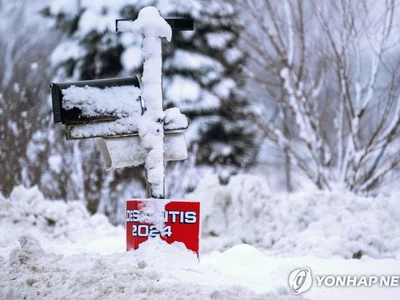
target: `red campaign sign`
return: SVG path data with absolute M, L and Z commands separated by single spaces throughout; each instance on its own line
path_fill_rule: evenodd
M 159 236 L 168 243 L 181 242 L 185 244 L 186 248 L 194 252 L 199 256 L 200 221 L 200 203 L 193 201 L 176 200 L 154 199 L 144 199 L 140 200 L 126 200 L 126 229 L 127 251 L 134 249 L 138 249 L 139 245 L 150 237 L 154 237 Z M 157 204 L 165 205 L 165 209 L 160 212 L 162 219 L 165 225 L 161 232 L 154 223 L 143 221 L 143 208 L 147 206 L 153 206 Z

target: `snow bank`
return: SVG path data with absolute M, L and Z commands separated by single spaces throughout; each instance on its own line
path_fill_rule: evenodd
M 230 184 L 224 186 L 220 185 L 217 178 L 208 178 L 201 182 L 197 188 L 188 198 L 202 201 L 202 251 L 208 252 L 212 250 L 225 250 L 237 244 L 246 243 L 263 250 L 270 255 L 286 257 L 296 255 L 312 255 L 320 257 L 335 257 L 352 258 L 357 252 L 375 258 L 393 258 L 400 254 L 400 194 L 395 194 L 391 196 L 361 197 L 345 191 L 324 192 L 316 190 L 288 195 L 284 194 L 276 195 L 270 193 L 266 182 L 259 177 L 242 175 L 231 178 Z
M 45 297 L 52 299 L 120 299 L 134 298 L 163 299 L 305 299 L 301 296 L 292 295 L 287 284 L 288 275 L 296 268 L 309 267 L 314 274 L 397 274 L 400 267 L 400 255 L 395 259 L 375 259 L 364 257 L 360 260 L 345 260 L 341 258 L 322 259 L 311 255 L 326 257 L 351 253 L 349 247 L 355 240 L 364 252 L 369 255 L 391 256 L 400 248 L 395 247 L 400 215 L 396 197 L 363 198 L 344 193 L 333 193 L 313 192 L 288 196 L 272 195 L 262 179 L 249 176 L 235 176 L 227 186 L 220 186 L 215 178 L 206 178 L 191 196 L 202 201 L 203 229 L 201 262 L 180 243 L 168 244 L 156 238 L 143 243 L 137 251 L 125 252 L 125 230 L 121 227 L 113 227 L 102 215 L 89 216 L 81 202 L 47 201 L 37 188 L 16 187 L 8 199 L 0 196 L 0 299 L 37 299 Z M 371 287 L 359 288 L 319 288 L 314 285 L 303 297 L 307 299 L 398 299 L 398 291 L 394 288 Z M 357 239 L 354 234 L 363 229 L 364 234 Z M 242 242 L 258 244 L 258 249 Z M 376 239 L 370 246 L 368 240 L 372 237 Z M 268 244 L 271 238 L 275 238 L 277 242 Z M 211 250 L 228 249 L 224 252 Z M 304 252 L 307 256 L 297 257 Z
M 256 247 L 269 255 L 282 257 L 312 255 L 323 258 L 330 258 L 334 257 L 351 258 L 357 253 L 374 258 L 391 258 L 400 257 L 400 207 L 398 200 L 400 195 L 382 196 L 366 198 L 342 191 L 331 192 L 312 191 L 288 195 L 274 195 L 270 193 L 267 184 L 259 177 L 241 175 L 233 177 L 228 185 L 222 187 L 215 176 L 207 178 L 186 198 L 201 201 L 202 209 L 202 229 L 201 252 L 206 254 L 216 250 L 223 251 L 235 245 L 245 243 Z M 125 231 L 123 227 L 112 227 L 104 215 L 90 216 L 81 202 L 46 201 L 37 188 L 27 189 L 19 185 L 13 191 L 8 200 L 0 195 L 0 255 L 7 257 L 13 247 L 18 246 L 17 238 L 23 234 L 29 233 L 40 238 L 46 251 L 57 251 L 62 248 L 69 249 L 70 254 L 80 251 L 100 251 L 107 254 L 125 250 Z M 113 243 L 108 242 L 113 238 Z
M 235 245 L 245 243 L 256 247 L 269 255 L 282 257 L 311 255 L 323 258 L 339 257 L 350 258 L 361 250 L 360 254 L 374 258 L 391 258 L 400 257 L 400 215 L 399 194 L 366 198 L 342 191 L 331 192 L 312 191 L 288 195 L 284 194 L 276 195 L 271 194 L 265 181 L 259 177 L 239 175 L 232 178 L 228 185 L 221 186 L 216 177 L 209 177 L 202 181 L 194 192 L 186 198 L 201 201 L 202 209 L 202 229 L 201 252 L 206 254 L 216 250 L 223 251 Z M 18 246 L 17 238 L 23 234 L 29 233 L 39 238 L 47 252 L 64 248 L 71 253 L 79 251 L 100 251 L 107 254 L 125 250 L 125 231 L 123 227 L 112 227 L 104 215 L 90 216 L 81 202 L 50 201 L 45 199 L 36 187 L 28 189 L 18 185 L 7 199 L 0 195 L 0 256 L 8 257 L 12 247 Z
M 125 234 L 124 228 L 111 226 L 107 219 L 104 215 L 97 215 L 90 216 L 84 205 L 80 202 L 76 202 L 50 201 L 45 199 L 39 190 L 35 187 L 28 189 L 22 186 L 19 186 L 14 188 L 8 200 L 0 194 L 0 256 L 8 257 L 12 247 L 18 246 L 18 237 L 24 234 L 31 234 L 39 238 L 41 242 L 45 244 L 45 250 L 52 251 L 59 249 L 65 249 L 64 253 L 80 251 L 96 251 L 98 249 L 105 253 L 111 253 L 125 248 L 125 242 L 117 237 Z
M 0 299 L 37 299 L 45 297 L 52 299 L 125 299 L 129 298 L 174 299 L 277 299 L 300 299 L 291 295 L 284 289 L 259 295 L 250 290 L 231 283 L 219 273 L 199 264 L 195 255 L 190 252 L 180 243 L 170 245 L 158 239 L 153 239 L 141 245 L 139 249 L 133 252 L 120 253 L 104 256 L 96 254 L 82 254 L 65 257 L 51 253 L 44 252 L 38 241 L 32 235 L 23 235 L 19 240 L 21 245 L 13 250 L 8 261 L 0 261 L 0 275 L 2 279 L 0 283 Z

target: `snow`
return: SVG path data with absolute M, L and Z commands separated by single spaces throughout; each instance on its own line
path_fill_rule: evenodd
M 133 1 L 121 0 L 113 0 L 112 5 L 110 5 L 110 2 L 106 0 L 98 0 L 94 2 L 90 0 L 80 0 L 82 7 L 93 9 L 99 13 L 103 12 L 105 8 L 112 11 L 118 10 L 125 5 L 127 5 L 127 2 L 131 2 Z M 147 2 L 151 2 L 147 0 L 148 1 L 143 1 L 145 6 Z
M 181 129 L 187 128 L 189 124 L 188 118 L 183 114 L 181 113 L 179 108 L 170 108 L 165 111 L 164 124 L 165 124 L 164 128 L 168 130 L 172 130 Z
M 79 24 L 78 25 L 80 29 L 79 31 L 79 35 L 83 37 L 92 31 L 102 33 L 111 28 L 116 25 L 115 24 L 115 18 L 112 17 L 114 16 L 109 16 L 109 18 L 103 18 L 101 12 L 96 12 L 95 10 L 89 9 L 91 10 L 86 10 L 82 15 L 79 20 Z
M 55 15 L 63 13 L 67 15 L 75 15 L 79 12 L 78 11 L 77 1 L 63 0 L 60 0 L 56 1 L 52 1 L 50 7 L 50 13 Z
M 39 67 L 39 63 L 37 62 L 32 62 L 30 66 L 31 70 L 36 71 L 37 71 Z
M 241 58 L 242 58 L 242 53 L 236 48 L 232 48 L 225 51 L 225 58 L 229 64 L 230 62 L 231 64 L 235 62 Z
M 360 249 L 367 256 L 375 258 L 395 258 L 400 252 L 400 220 L 398 195 L 370 197 L 366 198 L 357 196 L 339 189 L 330 193 L 316 190 L 312 190 L 290 195 L 272 195 L 269 191 L 268 186 L 261 177 L 237 176 L 231 179 L 227 186 L 219 186 L 217 178 L 209 178 L 200 183 L 193 195 L 188 195 L 188 199 L 199 199 L 202 204 L 202 234 L 211 237 L 208 241 L 202 243 L 202 248 L 207 251 L 218 246 L 218 250 L 224 250 L 239 243 L 247 243 L 266 250 L 269 255 L 285 257 L 297 255 L 315 255 L 319 257 L 329 258 L 338 257 L 349 259 Z
M 18 126 L 17 126 L 16 122 L 12 121 L 13 120 L 8 120 L 7 123 L 8 128 L 10 129 L 15 136 L 18 136 L 19 134 Z
M 21 240 L 21 249 L 17 248 L 8 262 L 10 272 L 9 277 L 10 285 L 0 286 L 6 298 L 24 298 L 33 299 L 46 296 L 55 299 L 118 299 L 151 297 L 151 299 L 177 299 L 181 298 L 198 299 L 212 298 L 219 299 L 223 298 L 242 299 L 256 296 L 254 292 L 237 287 L 230 291 L 231 286 L 217 277 L 218 272 L 209 272 L 215 276 L 207 279 L 195 256 L 178 245 L 168 245 L 155 239 L 145 244 L 135 252 L 114 254 L 108 256 L 90 255 L 64 257 L 50 253 L 44 253 L 35 239 L 29 236 L 23 236 Z M 218 280 L 218 283 L 211 283 L 209 287 L 200 283 L 205 280 Z M 220 287 L 221 281 L 227 285 Z
M 269 192 L 266 184 L 259 177 L 243 176 L 233 177 L 228 186 L 220 186 L 213 177 L 207 178 L 191 196 L 202 201 L 202 233 L 200 261 L 180 243 L 168 244 L 157 238 L 149 240 L 134 251 L 125 252 L 125 228 L 111 226 L 104 215 L 89 215 L 81 202 L 46 201 L 37 188 L 16 187 L 9 198 L 0 197 L 0 277 L 0 299 L 35 299 L 45 297 L 52 299 L 124 299 L 128 297 L 155 299 L 373 299 L 380 297 L 387 299 L 398 299 L 397 288 L 371 287 L 318 287 L 316 283 L 308 292 L 299 296 L 292 295 L 286 279 L 294 269 L 306 266 L 315 274 L 385 275 L 398 274 L 400 267 L 400 245 L 397 245 L 397 257 L 383 253 L 375 259 L 366 256 L 359 260 L 348 260 L 332 253 L 334 249 L 320 246 L 326 241 L 326 237 L 315 243 L 310 243 L 306 254 L 302 255 L 288 239 L 280 239 L 289 246 L 281 251 L 291 256 L 269 252 L 255 241 L 243 244 L 240 227 L 245 228 L 247 235 L 251 236 L 261 228 L 258 223 L 263 220 L 265 234 L 270 234 L 271 225 L 279 225 L 294 236 L 298 244 L 304 236 L 297 234 L 295 228 L 305 233 L 317 220 L 327 219 L 325 226 L 329 228 L 341 227 L 341 220 L 326 214 L 326 207 L 330 201 L 339 213 L 343 208 L 336 199 L 341 197 L 355 203 L 352 208 L 353 218 L 362 217 L 366 227 L 380 227 L 387 219 L 391 227 L 383 226 L 377 242 L 385 244 L 399 236 L 400 210 L 398 204 L 398 195 L 374 198 L 375 206 L 367 198 L 318 192 L 277 197 Z M 212 223 L 228 224 L 229 230 L 217 233 L 220 240 L 231 240 L 234 244 L 225 250 L 208 235 Z M 293 222 L 279 216 L 265 216 L 265 204 L 273 211 L 281 210 L 291 214 Z M 227 204 L 225 214 L 230 214 L 230 219 L 220 218 L 219 204 L 223 201 Z M 337 236 L 340 248 L 340 239 L 351 239 L 351 230 Z M 304 211 L 311 211 L 308 198 L 314 198 L 312 208 L 313 218 L 309 218 Z M 297 217 L 296 213 L 312 221 L 308 227 Z M 238 206 L 237 199 L 247 200 L 247 205 Z M 252 220 L 245 220 L 249 210 L 253 214 Z M 242 218 L 235 211 L 243 211 Z M 323 255 L 319 255 L 321 249 L 325 249 Z
M 202 235 L 200 260 L 180 243 L 168 244 L 156 238 L 143 243 L 137 251 L 125 252 L 125 228 L 111 226 L 104 215 L 90 215 L 81 202 L 47 201 L 37 188 L 16 187 L 8 199 L 0 195 L 0 289 L 0 299 L 33 299 L 45 297 L 52 299 L 124 299 L 132 297 L 159 299 L 304 299 L 291 294 L 287 280 L 291 270 L 307 266 L 315 274 L 381 274 L 385 275 L 398 274 L 400 269 L 400 211 L 397 194 L 365 198 L 339 189 L 328 192 L 311 190 L 289 195 L 271 193 L 266 182 L 260 177 L 240 175 L 231 178 L 227 185 L 221 186 L 217 177 L 208 177 L 186 198 L 202 201 Z M 120 29 L 144 33 L 143 50 L 144 67 L 142 97 L 148 111 L 142 114 L 138 102 L 139 90 L 107 89 L 100 92 L 92 88 L 71 88 L 64 92 L 64 108 L 80 107 L 87 116 L 110 114 L 122 118 L 114 122 L 76 127 L 73 134 L 80 137 L 91 136 L 98 131 L 110 135 L 133 129 L 139 132 L 142 147 L 148 152 L 144 159 L 153 196 L 163 196 L 164 167 L 163 162 L 164 123 L 168 130 L 187 126 L 188 120 L 177 108 L 162 111 L 161 74 L 161 50 L 160 37 L 171 39 L 171 30 L 153 6 L 141 10 L 137 21 L 122 23 Z M 303 296 L 309 299 L 398 299 L 397 289 L 376 287 L 362 288 L 319 288 L 315 286 Z M 222 71 L 222 66 L 209 58 L 178 50 L 172 60 L 166 62 L 177 68 L 212 69 L 217 78 Z M 86 10 L 78 25 L 88 30 L 104 30 L 110 27 L 110 23 L 98 23 L 105 0 L 99 1 L 97 11 Z M 162 227 L 165 201 L 143 207 L 146 214 L 161 212 L 155 222 L 158 227 Z M 290 81 L 290 72 L 286 67 L 280 74 L 293 102 L 295 95 L 304 100 L 300 89 L 294 91 Z M 139 63 L 139 57 L 127 57 L 138 51 L 131 48 L 123 57 L 124 65 L 129 68 Z M 223 81 L 214 89 L 217 94 L 227 97 L 233 81 Z M 64 1 L 57 7 L 52 6 L 52 11 L 74 13 L 74 7 Z M 214 95 L 204 93 L 201 104 L 210 107 L 219 101 Z M 58 156 L 51 156 L 47 161 L 54 172 L 61 166 Z M 302 136 L 309 133 L 308 123 L 298 118 Z M 209 36 L 209 43 L 218 48 L 225 40 Z M 79 55 L 79 48 L 71 43 L 72 55 Z M 350 260 L 357 253 L 361 253 L 361 260 Z M 219 8 L 218 3 L 212 3 L 209 8 L 213 10 Z M 121 152 L 123 147 L 118 144 L 114 147 Z M 195 92 L 191 97 L 198 98 L 200 92 Z M 229 153 L 230 147 L 222 149 Z M 289 62 L 293 53 L 289 51 Z
M 140 11 L 137 19 L 133 21 L 128 21 L 120 22 L 119 27 L 119 31 L 128 31 L 136 33 L 142 33 L 144 37 L 142 49 L 142 56 L 144 61 L 143 70 L 141 96 L 147 111 L 138 118 L 138 131 L 143 147 L 147 149 L 148 153 L 145 160 L 145 167 L 148 181 L 151 186 L 151 196 L 157 198 L 162 198 L 164 195 L 164 165 L 163 161 L 164 153 L 164 147 L 163 143 L 164 135 L 164 130 L 163 126 L 164 114 L 162 104 L 162 84 L 161 73 L 162 67 L 161 38 L 164 37 L 170 42 L 172 35 L 172 29 L 165 20 L 160 15 L 159 11 L 155 7 L 149 6 L 144 8 Z
M 43 248 L 47 251 L 62 251 L 68 253 L 81 250 L 85 248 L 95 250 L 97 244 L 101 242 L 95 237 L 99 236 L 98 232 L 101 232 L 99 239 L 105 238 L 113 240 L 113 236 L 122 233 L 122 228 L 111 226 L 104 215 L 96 215 L 90 216 L 83 204 L 76 201 L 66 203 L 62 201 L 50 201 L 45 199 L 39 190 L 35 187 L 26 190 L 22 185 L 14 188 L 9 198 L 5 199 L 0 193 L 0 225 L 1 230 L 0 241 L 0 256 L 8 256 L 11 248 L 18 245 L 17 238 L 25 233 L 40 237 L 42 243 L 47 246 Z M 105 243 L 102 247 L 106 254 L 107 248 L 112 247 L 111 253 L 115 251 L 115 245 Z M 76 244 L 77 240 L 80 240 L 80 244 Z M 83 242 L 86 238 L 87 242 Z
M 129 137 L 107 138 L 108 139 L 101 138 L 97 140 L 97 143 L 105 163 L 106 170 L 108 170 L 132 166 L 139 166 L 144 164 L 147 155 L 147 151 L 141 144 L 140 140 L 138 136 L 131 136 Z
M 229 32 L 225 32 L 221 31 L 222 32 L 215 32 L 207 33 L 206 32 L 205 37 L 207 41 L 207 44 L 216 49 L 222 49 L 226 48 L 229 43 L 234 39 L 233 33 Z
M 165 97 L 175 102 L 194 102 L 199 100 L 201 93 L 201 88 L 199 84 L 193 80 L 184 77 L 179 75 L 175 75 L 169 80 L 165 80 L 165 84 L 166 88 L 165 93 Z
M 82 110 L 83 115 L 92 117 L 101 116 L 113 116 L 121 119 L 111 122 L 103 122 L 87 124 L 82 126 L 74 126 L 71 131 L 72 138 L 86 138 L 96 136 L 114 136 L 126 134 L 132 134 L 132 132 L 138 132 L 140 125 L 141 106 L 138 100 L 140 95 L 140 89 L 133 86 L 126 86 L 108 87 L 104 89 L 86 86 L 82 87 L 72 86 L 62 91 L 63 95 L 63 108 L 67 110 L 77 107 Z
M 105 136 L 112 136 L 129 135 L 133 133 L 138 131 L 138 123 L 137 118 L 133 117 L 127 117 L 125 118 L 119 119 L 113 122 L 87 124 L 83 126 L 74 126 L 70 133 L 72 138 L 87 138 Z
M 53 50 L 53 51 L 50 58 L 51 64 L 54 66 L 60 63 L 69 59 L 78 59 L 82 53 L 80 52 L 82 52 L 81 48 L 76 41 L 65 41 L 61 43 Z
M 151 6 L 147 6 L 140 11 L 137 19 L 133 21 L 129 21 L 119 22 L 118 25 L 119 26 L 118 30 L 123 32 L 129 31 L 134 33 L 138 32 L 142 33 L 146 37 L 165 37 L 169 42 L 172 37 L 172 29 L 165 20 L 160 15 L 160 13 L 157 8 Z
M 121 62 L 126 70 L 134 70 L 140 67 L 142 63 L 142 56 L 141 49 L 137 46 L 131 46 L 124 50 L 124 51 L 121 56 Z
M 86 116 L 113 115 L 122 118 L 127 116 L 138 117 L 141 111 L 140 103 L 137 101 L 140 95 L 140 89 L 134 86 L 125 86 L 107 87 L 103 89 L 88 86 L 82 87 L 71 86 L 69 88 L 62 90 L 63 96 L 63 108 L 67 110 L 71 109 L 75 107 L 82 110 L 82 114 Z
M 136 36 L 137 35 L 132 35 L 131 32 L 121 32 L 120 34 L 119 32 L 121 44 L 123 45 L 125 49 L 131 47 L 129 46 L 137 47 L 139 46 L 135 45 L 142 41 L 142 37 Z M 141 52 L 140 50 L 140 54 L 141 56 Z
M 19 83 L 15 82 L 14 84 L 13 82 L 13 90 L 15 93 L 19 93 L 21 92 L 21 88 Z
M 161 199 L 157 200 L 159 201 L 147 201 L 143 200 L 142 205 L 143 206 L 139 208 L 141 212 L 140 218 L 140 222 L 149 223 L 154 224 L 159 232 L 164 232 L 165 222 L 164 211 L 165 213 L 165 206 L 168 204 L 169 200 Z
M 61 156 L 57 154 L 53 155 L 51 155 L 48 159 L 48 163 L 50 167 L 50 169 L 59 174 L 61 172 L 62 166 L 63 161 Z
M 202 92 L 201 96 L 199 100 L 195 105 L 195 108 L 193 105 L 194 101 L 190 101 L 190 98 L 186 98 L 185 101 L 180 103 L 179 105 L 180 109 L 181 109 L 188 112 L 193 111 L 194 108 L 197 112 L 200 111 L 211 111 L 218 108 L 219 107 L 221 103 L 221 99 L 207 91 L 202 91 Z M 169 96 L 180 95 L 182 95 L 182 93 L 184 86 L 178 87 L 180 86 L 175 86 L 172 88 L 174 88 L 170 93 L 166 92 L 166 98 L 167 96 L 169 100 L 174 100 L 174 98 L 169 98 Z
M 223 67 L 220 63 L 213 59 L 209 57 L 202 54 L 185 51 L 178 48 L 174 53 L 173 57 L 165 61 L 165 67 L 168 68 L 172 67 L 178 70 L 198 70 L 207 69 L 214 70 L 220 73 L 223 71 Z
M 133 136 L 124 137 L 99 138 L 97 141 L 98 146 L 102 155 L 106 170 L 109 170 L 131 166 L 139 166 L 145 163 L 148 151 L 144 148 L 138 135 Z M 181 129 L 176 131 L 170 132 L 164 137 L 164 161 L 184 160 L 188 157 L 184 134 Z M 173 130 L 174 125 L 181 125 L 178 123 L 173 122 L 165 127 L 170 126 Z M 187 120 L 185 116 L 186 125 L 187 127 Z
M 228 97 L 233 89 L 236 87 L 236 83 L 231 79 L 222 79 L 213 89 L 213 90 L 217 95 L 223 99 L 229 98 Z
M 284 7 L 286 16 L 287 26 L 288 31 L 287 34 L 288 40 L 287 42 L 288 46 L 287 53 L 288 65 L 291 66 L 293 62 L 294 50 L 294 37 L 293 30 L 292 17 L 289 4 L 287 0 L 285 0 L 284 3 Z

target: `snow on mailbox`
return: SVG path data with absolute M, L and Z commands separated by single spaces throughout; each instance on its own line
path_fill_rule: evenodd
M 61 122 L 67 125 L 81 125 L 98 122 L 114 121 L 119 118 L 116 109 L 125 110 L 122 94 L 114 95 L 110 94 L 122 92 L 124 94 L 129 93 L 128 98 L 128 104 L 131 105 L 132 100 L 137 100 L 140 95 L 140 87 L 138 78 L 135 76 L 131 77 L 81 81 L 66 83 L 51 83 L 51 89 L 52 97 L 54 122 Z M 70 138 L 77 138 L 72 136 Z
M 117 168 L 141 165 L 145 163 L 147 151 L 140 141 L 138 133 L 138 127 L 146 108 L 141 99 L 141 93 L 138 77 L 133 77 L 93 80 L 64 83 L 51 83 L 54 122 L 65 123 L 67 139 L 98 138 L 97 143 L 105 163 L 107 170 Z M 183 133 L 188 125 L 188 120 L 176 107 L 165 111 L 163 120 L 165 133 L 164 142 L 164 159 L 167 161 L 182 160 L 187 158 L 187 150 Z

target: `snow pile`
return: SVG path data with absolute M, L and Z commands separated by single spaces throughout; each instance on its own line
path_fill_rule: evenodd
M 231 283 L 218 272 L 199 264 L 195 255 L 190 252 L 180 243 L 170 245 L 158 239 L 153 239 L 141 245 L 139 249 L 133 252 L 119 253 L 103 256 L 96 254 L 86 254 L 74 255 L 66 257 L 52 253 L 44 252 L 39 243 L 33 236 L 23 235 L 19 240 L 21 245 L 13 250 L 8 261 L 1 261 L 0 275 L 3 280 L 0 283 L 0 299 L 36 299 L 46 297 L 53 299 L 116 299 L 139 298 L 166 299 L 302 299 L 289 294 L 287 289 L 281 288 L 276 291 L 258 295 L 250 290 Z M 220 260 L 220 267 L 224 263 Z
M 125 231 L 122 227 L 112 227 L 104 215 L 97 215 L 90 216 L 84 205 L 80 202 L 71 202 L 53 201 L 45 200 L 40 191 L 35 187 L 28 189 L 22 186 L 19 186 L 14 188 L 8 200 L 0 194 L 0 256 L 7 257 L 12 247 L 18 246 L 17 238 L 22 235 L 28 233 L 38 237 L 46 244 L 46 250 L 55 250 L 64 248 L 74 251 L 80 250 L 85 251 L 94 251 L 98 248 L 109 253 L 116 251 L 116 249 L 124 249 L 125 245 L 123 241 L 118 240 L 118 236 L 123 235 Z M 109 244 L 111 238 L 114 244 Z
M 108 223 L 105 217 L 97 215 L 90 217 L 81 202 L 47 201 L 36 187 L 28 189 L 20 186 L 14 189 L 9 199 L 0 196 L 0 275 L 3 280 L 0 283 L 0 299 L 35 299 L 45 297 L 53 299 L 124 299 L 131 297 L 151 297 L 151 299 L 277 299 L 294 299 L 283 280 L 273 285 L 264 283 L 255 294 L 254 279 L 246 289 L 239 278 L 227 276 L 227 269 L 243 264 L 238 256 L 249 257 L 248 253 L 258 252 L 251 247 L 232 249 L 225 258 L 223 254 L 215 252 L 210 261 L 199 264 L 196 254 L 189 251 L 180 243 L 168 244 L 157 238 L 142 244 L 139 249 L 133 252 L 125 252 L 125 230 L 120 227 L 115 227 Z M 246 259 L 250 268 L 255 264 Z M 260 276 L 260 280 L 264 281 L 265 276 Z M 269 268 L 263 268 L 270 273 Z
M 225 250 L 236 244 L 246 243 L 262 249 L 268 254 L 281 256 L 306 255 L 312 255 L 320 257 L 335 257 L 352 258 L 356 253 L 375 258 L 393 258 L 400 253 L 400 212 L 399 195 L 371 197 L 362 197 L 343 191 L 326 192 L 317 190 L 287 195 L 274 195 L 270 193 L 266 182 L 258 177 L 240 175 L 232 178 L 229 184 L 225 186 L 220 185 L 217 178 L 206 178 L 188 198 L 202 201 L 202 250 L 207 252 L 212 249 Z
M 151 239 L 144 243 L 135 251 L 125 252 L 125 230 L 120 227 L 114 227 L 106 221 L 105 216 L 90 216 L 80 202 L 69 203 L 45 200 L 37 188 L 27 189 L 21 186 L 15 188 L 9 200 L 0 195 L 0 299 L 37 299 L 45 297 L 52 299 L 121 299 L 131 298 L 166 299 L 271 299 L 293 300 L 298 299 L 398 299 L 397 289 L 376 286 L 351 288 L 321 288 L 314 285 L 306 294 L 299 296 L 290 293 L 287 281 L 289 274 L 297 268 L 309 267 L 314 274 L 397 274 L 400 267 L 400 255 L 395 259 L 376 260 L 364 257 L 360 260 L 345 260 L 341 258 L 322 259 L 309 256 L 287 258 L 266 255 L 252 246 L 243 244 L 237 245 L 223 252 L 213 251 L 206 256 L 203 250 L 199 262 L 196 255 L 188 250 L 180 243 L 168 244 L 158 238 Z M 333 220 L 328 211 L 336 206 L 328 203 L 338 199 L 336 209 L 359 209 L 367 224 L 377 215 L 377 220 L 389 217 L 384 211 L 391 211 L 391 225 L 400 215 L 393 203 L 383 196 L 374 200 L 382 200 L 383 208 L 379 210 L 363 198 L 345 196 L 357 204 L 345 206 L 337 194 L 317 193 L 292 196 L 288 198 L 271 196 L 261 179 L 247 176 L 237 176 L 224 188 L 210 178 L 201 185 L 210 189 L 192 195 L 209 195 L 208 201 L 203 197 L 203 231 L 216 235 L 226 233 L 229 237 L 218 237 L 226 244 L 236 242 L 245 238 L 240 227 L 246 227 L 248 238 L 255 243 L 263 244 L 254 238 L 262 236 L 262 216 L 267 212 L 282 217 L 264 224 L 264 234 L 268 234 L 269 228 L 273 225 L 286 228 L 287 234 L 281 238 L 281 243 L 291 240 L 286 237 L 292 229 L 294 238 L 302 239 L 308 228 L 318 228 L 319 221 L 327 218 L 333 222 L 332 226 L 341 227 L 338 219 Z M 203 236 L 201 243 L 212 250 L 211 244 L 217 241 L 216 237 Z M 382 231 L 391 231 L 391 240 L 398 234 L 395 227 L 384 227 Z M 326 257 L 337 248 L 324 247 Z M 294 243 L 292 252 L 302 250 L 301 244 Z M 307 205 L 314 200 L 314 211 L 308 207 L 309 214 L 305 213 Z M 239 205 L 243 214 L 238 213 L 229 203 Z M 339 245 L 342 239 L 351 238 L 351 234 L 337 237 Z M 354 225 L 358 226 L 357 214 L 353 213 Z M 307 254 L 317 253 L 315 244 Z M 284 212 L 293 215 L 293 220 L 289 221 Z M 288 200 L 295 202 L 288 211 Z M 302 213 L 305 221 L 298 221 Z M 249 200 L 253 200 L 254 205 L 247 205 Z M 267 211 L 264 203 L 270 203 Z M 249 209 L 243 210 L 245 202 Z M 312 201 L 300 197 L 308 196 Z M 383 233 L 382 241 L 388 236 Z M 213 248 L 221 246 L 216 243 Z M 231 220 L 226 218 L 229 213 Z M 309 226 L 301 225 L 308 222 Z
M 253 245 L 269 255 L 282 257 L 312 255 L 324 258 L 335 257 L 351 258 L 361 250 L 360 254 L 375 258 L 391 258 L 400 257 L 400 207 L 398 203 L 398 195 L 365 198 L 341 191 L 331 193 L 318 191 L 288 195 L 271 195 L 262 179 L 250 176 L 235 176 L 226 187 L 219 185 L 218 179 L 212 177 L 204 180 L 188 198 L 201 201 L 202 232 L 201 253 L 206 254 L 215 250 L 223 251 L 235 245 L 244 243 Z M 111 226 L 104 215 L 90 216 L 82 203 L 78 202 L 47 201 L 37 188 L 27 189 L 19 185 L 13 191 L 8 200 L 0 195 L 0 255 L 7 257 L 13 247 L 18 246 L 17 238 L 23 234 L 28 233 L 38 237 L 45 245 L 45 250 L 54 251 L 65 248 L 72 252 L 77 251 L 99 251 L 110 253 L 125 250 L 125 228 Z M 111 238 L 114 242 L 108 243 Z

